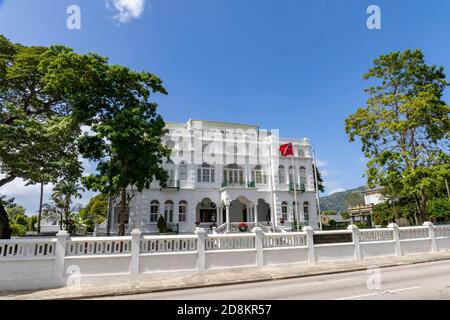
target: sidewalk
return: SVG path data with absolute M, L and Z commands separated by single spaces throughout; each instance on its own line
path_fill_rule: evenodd
M 401 257 L 388 257 L 372 259 L 367 259 L 359 263 L 354 261 L 328 262 L 319 264 L 315 266 L 303 265 L 289 265 L 283 266 L 226 270 L 170 276 L 144 276 L 126 281 L 100 282 L 81 285 L 80 289 L 66 288 L 51 289 L 32 292 L 0 292 L 0 299 L 45 299 L 81 299 L 99 297 L 115 296 L 194 288 L 226 285 L 302 277 L 365 270 L 370 266 L 376 266 L 381 268 L 445 260 L 450 260 L 450 252 L 440 252 L 409 255 Z

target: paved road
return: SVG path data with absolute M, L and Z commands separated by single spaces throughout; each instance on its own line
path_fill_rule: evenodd
M 185 300 L 189 299 L 196 300 L 208 300 L 270 299 L 295 300 L 312 299 L 343 300 L 372 299 L 450 299 L 450 261 L 440 261 L 436 262 L 355 272 L 320 276 L 235 285 L 184 290 L 104 298 L 102 299 L 133 299 L 140 300 L 163 299 Z

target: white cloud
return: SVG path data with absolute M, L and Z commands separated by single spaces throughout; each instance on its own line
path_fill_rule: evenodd
M 145 0 L 107 0 L 106 4 L 108 8 L 113 8 L 118 13 L 112 18 L 122 23 L 126 23 L 133 19 L 136 19 L 142 16 L 145 8 Z

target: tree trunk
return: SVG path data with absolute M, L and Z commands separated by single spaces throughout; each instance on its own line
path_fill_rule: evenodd
M 122 188 L 121 195 L 121 206 L 119 224 L 119 236 L 125 236 L 125 222 L 126 204 L 126 188 Z
M 40 188 L 40 200 L 39 207 L 38 220 L 37 233 L 40 234 L 41 230 L 41 219 L 42 215 L 43 199 L 43 189 L 44 185 L 42 181 L 41 183 Z
M 11 228 L 10 228 L 8 216 L 6 211 L 2 203 L 0 203 L 0 239 L 10 239 L 12 232 Z

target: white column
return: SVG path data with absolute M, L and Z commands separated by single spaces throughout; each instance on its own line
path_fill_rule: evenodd
M 67 238 L 70 234 L 64 230 L 58 232 L 56 236 L 57 240 L 55 249 L 54 272 L 55 285 L 64 285 L 65 274 L 64 265 L 64 260 L 66 252 L 66 246 Z
M 258 223 L 258 206 L 256 203 L 254 206 L 254 219 L 256 226 Z
M 217 207 L 216 210 L 216 225 L 219 226 L 221 225 L 221 221 L 223 220 L 220 220 L 221 212 L 220 207 Z
M 390 223 L 387 228 L 391 228 L 393 233 L 393 238 L 395 242 L 396 254 L 396 256 L 402 256 L 402 252 L 400 238 L 399 229 L 398 225 L 394 223 Z
M 226 227 L 226 231 L 229 232 L 230 232 L 230 206 L 228 205 L 226 205 L 226 223 L 227 223 Z
M 437 245 L 435 236 L 434 231 L 434 226 L 432 222 L 426 221 L 428 222 L 424 222 L 423 225 L 428 227 L 429 229 L 429 235 L 431 242 L 431 251 L 433 252 L 437 252 Z
M 204 228 L 197 228 L 195 232 L 197 236 L 197 250 L 198 254 L 197 259 L 197 270 L 201 272 L 205 270 L 205 242 L 206 232 Z
M 351 231 L 352 231 L 352 236 L 354 247 L 354 254 L 355 260 L 360 261 L 362 259 L 360 247 L 360 232 L 357 226 L 352 224 L 353 225 L 349 225 L 347 229 Z
M 133 229 L 131 232 L 132 241 L 131 242 L 131 254 L 130 273 L 131 275 L 135 275 L 139 274 L 140 243 L 141 235 L 141 231 L 138 229 Z
M 256 263 L 257 267 L 259 267 L 263 266 L 263 235 L 264 237 L 262 229 L 258 227 L 256 227 L 252 230 L 255 234 L 255 238 L 256 258 Z
M 307 233 L 306 237 L 308 250 L 308 263 L 311 265 L 315 265 L 316 263 L 315 251 L 314 244 L 314 237 L 313 239 L 314 232 L 313 228 L 309 226 L 304 226 L 306 227 L 303 227 L 302 231 Z

